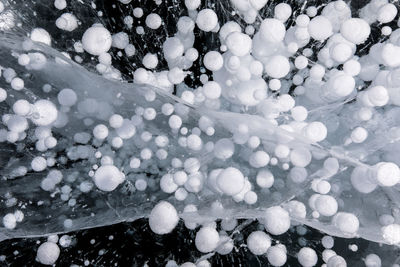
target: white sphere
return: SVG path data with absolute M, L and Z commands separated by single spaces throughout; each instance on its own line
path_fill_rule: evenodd
M 147 27 L 149 27 L 151 29 L 157 29 L 161 26 L 162 22 L 162 21 L 161 17 L 158 14 L 154 13 L 150 13 L 146 18 L 145 22 Z
M 241 32 L 242 30 L 240 25 L 234 21 L 228 21 L 223 25 L 219 31 L 219 35 L 222 43 L 225 43 L 227 36 L 233 32 Z
M 274 7 L 274 17 L 279 20 L 283 22 L 287 21 L 287 19 L 291 16 L 292 12 L 292 9 L 290 5 L 285 3 L 280 3 Z
M 278 246 L 272 246 L 268 249 L 267 253 L 267 257 L 270 264 L 273 266 L 279 267 L 284 265 L 286 263 L 287 259 L 287 257 L 285 249 L 280 246 L 276 245 Z
M 359 221 L 357 217 L 354 214 L 345 212 L 338 212 L 332 219 L 332 223 L 337 227 L 345 234 L 353 235 L 358 231 L 359 227 Z
M 356 143 L 360 143 L 364 142 L 367 138 L 368 136 L 368 132 L 365 128 L 361 127 L 356 127 L 352 132 L 350 137 L 352 141 L 352 142 Z
M 323 41 L 331 36 L 333 33 L 332 25 L 330 21 L 326 17 L 322 16 L 317 16 L 312 19 L 308 25 L 308 31 L 311 37 L 319 41 Z
M 47 100 L 39 100 L 33 104 L 33 112 L 31 117 L 30 117 L 33 123 L 39 126 L 46 126 L 51 124 L 56 121 L 58 115 L 58 111 L 56 107 L 51 101 Z
M 45 158 L 40 156 L 38 156 L 32 159 L 31 165 L 32 169 L 36 172 L 40 172 L 46 169 L 47 167 L 47 162 Z
M 377 20 L 381 23 L 388 23 L 394 20 L 398 12 L 397 8 L 394 4 L 390 3 L 386 3 L 388 4 L 385 4 L 379 8 L 378 13 Z
M 364 261 L 366 267 L 380 267 L 382 266 L 382 262 L 380 257 L 378 255 L 374 254 L 368 254 Z
M 215 51 L 209 51 L 204 55 L 203 62 L 204 66 L 209 70 L 213 71 L 217 71 L 221 69 L 223 66 L 224 61 L 222 56 L 219 52 Z
M 231 196 L 233 196 L 241 192 L 245 184 L 245 180 L 243 175 L 241 171 L 236 168 L 233 167 L 229 167 L 221 171 L 217 177 L 217 184 L 219 189 L 225 194 Z
M 297 149 L 293 149 L 290 154 L 290 160 L 293 165 L 297 167 L 304 167 L 308 166 L 311 161 L 312 157 L 312 156 L 309 150 L 305 148 L 295 148 Z
M 5 215 L 2 220 L 4 227 L 11 230 L 12 228 L 13 230 L 16 226 L 17 220 L 16 216 L 12 213 L 9 213 Z
M 74 105 L 77 101 L 77 96 L 75 92 L 71 89 L 66 88 L 66 89 L 61 90 L 58 94 L 57 99 L 58 97 L 58 101 L 61 105 L 69 107 Z
M 13 105 L 13 109 L 14 113 L 21 116 L 25 116 L 28 115 L 31 110 L 30 104 L 27 100 L 23 99 L 18 99 Z
M 327 267 L 347 267 L 347 264 L 344 258 L 338 255 L 332 255 L 334 256 L 330 257 L 327 263 Z
M 260 150 L 261 151 L 257 151 L 251 154 L 249 158 L 249 163 L 252 167 L 257 168 L 265 167 L 269 163 L 270 159 L 269 155 L 264 151 Z
M 67 6 L 66 0 L 55 0 L 54 3 L 54 5 L 57 9 L 62 10 L 66 8 Z
M 368 97 L 368 101 L 374 106 L 380 107 L 385 105 L 389 102 L 390 98 L 388 91 L 385 87 L 381 86 L 374 86 L 366 91 L 366 93 Z
M 218 82 L 213 81 L 209 81 L 203 85 L 203 94 L 209 99 L 218 99 L 221 95 L 222 89 Z
M 382 236 L 384 240 L 388 243 L 392 245 L 396 245 L 400 244 L 400 225 L 398 224 L 389 224 L 389 225 L 382 227 Z
M 39 246 L 37 253 L 37 259 L 41 264 L 48 265 L 53 265 L 57 260 L 60 254 L 60 250 L 56 243 L 50 242 L 45 242 Z
M 131 120 L 125 119 L 124 119 L 121 126 L 116 129 L 116 131 L 117 135 L 123 139 L 129 139 L 133 137 L 136 133 L 136 128 Z
M 340 30 L 340 32 L 344 38 L 351 42 L 355 44 L 361 44 L 365 42 L 369 36 L 371 31 L 369 24 L 364 20 L 359 18 L 350 18 L 342 23 Z
M 158 63 L 158 58 L 156 54 L 147 53 L 143 58 L 142 61 L 143 65 L 148 69 L 153 69 L 157 67 Z
M 335 198 L 331 196 L 327 195 L 320 195 L 315 201 L 315 207 L 316 209 L 321 215 L 326 216 L 332 216 L 337 213 L 338 208 L 338 204 Z
M 272 172 L 267 169 L 261 169 L 257 174 L 256 178 L 256 182 L 259 187 L 264 188 L 271 188 L 274 183 L 274 177 L 272 173 Z
M 202 140 L 199 136 L 195 134 L 192 134 L 187 137 L 187 147 L 192 150 L 197 151 L 201 150 L 203 146 L 203 144 Z
M 174 176 L 171 174 L 167 173 L 162 176 L 160 180 L 160 187 L 162 191 L 169 194 L 174 192 L 178 189 L 178 185 L 174 182 Z
M 260 26 L 259 32 L 262 39 L 267 42 L 272 43 L 277 43 L 283 41 L 286 31 L 285 26 L 282 21 L 281 21 L 277 19 L 268 18 L 263 20 Z
M 162 201 L 155 205 L 151 212 L 149 216 L 149 224 L 152 231 L 157 234 L 161 235 L 170 233 L 176 226 L 179 222 L 179 218 L 176 210 L 174 206 L 168 202 Z
M 326 126 L 323 123 L 316 121 L 308 124 L 303 130 L 305 135 L 310 141 L 315 142 L 319 142 L 323 140 L 327 137 L 327 130 Z
M 361 166 L 355 167 L 351 175 L 351 182 L 353 187 L 358 191 L 362 193 L 366 194 L 370 193 L 375 190 L 377 186 L 377 182 L 373 181 L 370 180 L 372 179 L 364 179 L 367 175 L 367 170 Z
M 389 162 L 380 162 L 374 166 L 376 178 L 378 182 L 381 186 L 385 186 L 390 187 L 396 185 L 400 180 L 400 169 L 395 163 Z
M 197 233 L 195 239 L 195 243 L 196 247 L 199 251 L 203 253 L 207 253 L 211 252 L 217 248 L 219 241 L 219 235 L 217 231 L 213 228 L 206 226 L 207 227 L 202 227 Z
M 184 47 L 180 39 L 176 37 L 170 37 L 172 38 L 167 38 L 165 42 L 163 44 L 163 49 L 164 57 L 168 60 L 173 60 L 178 58 L 182 56 L 184 52 Z
M 103 124 L 98 124 L 100 125 L 96 125 L 93 130 L 93 134 L 96 139 L 101 140 L 105 139 L 108 135 L 109 132 L 107 126 L 106 126 Z
M 7 98 L 7 91 L 2 88 L 0 88 L 0 102 L 2 102 L 6 100 Z
M 300 264 L 304 267 L 311 267 L 316 265 L 318 261 L 318 257 L 314 249 L 308 247 L 305 247 L 301 248 L 297 255 L 298 260 Z
M 24 87 L 24 82 L 21 78 L 17 77 L 15 78 L 13 78 L 11 82 L 11 86 L 14 90 L 19 91 L 23 89 Z
M 334 245 L 334 240 L 332 236 L 327 236 L 329 235 L 325 236 L 321 239 L 321 241 L 323 246 L 327 249 L 331 249 Z
M 112 43 L 112 37 L 109 31 L 101 25 L 97 24 L 96 24 L 86 30 L 82 37 L 82 43 L 84 50 L 90 54 L 97 56 L 107 52 L 111 47 Z
M 45 30 L 42 28 L 36 28 L 31 31 L 31 35 L 30 37 L 32 41 L 39 42 L 43 43 L 50 46 L 51 44 L 51 37 L 49 33 Z
M 247 245 L 249 249 L 253 254 L 257 255 L 261 255 L 266 253 L 268 249 L 271 245 L 271 239 L 269 235 L 262 231 L 255 231 L 250 234 L 247 239 Z
M 193 10 L 197 9 L 200 5 L 201 4 L 201 0 L 185 0 L 185 5 L 188 10 Z
M 214 30 L 218 25 L 218 18 L 216 13 L 211 9 L 204 9 L 200 11 L 199 12 L 196 19 L 196 24 L 199 28 L 201 30 L 207 32 Z
M 286 210 L 279 206 L 274 206 L 267 209 L 264 214 L 264 217 L 259 220 L 264 224 L 264 225 L 267 231 L 272 234 L 275 235 L 279 235 L 284 233 L 288 231 L 290 227 L 291 223 L 290 222 L 290 218 L 289 214 Z
M 287 57 L 285 57 L 281 55 L 276 55 L 271 57 L 268 61 L 265 66 L 265 71 L 269 77 L 273 78 L 277 78 L 277 79 L 285 77 L 288 74 L 290 70 L 290 65 Z
M 308 114 L 308 110 L 303 106 L 294 106 L 290 111 L 292 116 L 295 121 L 303 121 L 307 118 Z
M 57 19 L 55 23 L 56 25 L 59 29 L 71 32 L 75 30 L 78 26 L 78 20 L 75 15 L 74 15 L 70 13 L 64 13 L 58 18 Z
M 108 192 L 115 190 L 119 184 L 121 184 L 125 179 L 125 175 L 121 172 L 120 172 L 118 168 L 112 165 L 104 165 L 99 168 L 96 171 L 93 177 L 95 184 L 100 190 Z
M 246 34 L 239 32 L 233 32 L 227 36 L 226 40 L 226 44 L 230 52 L 234 55 L 240 57 L 244 56 L 250 53 L 252 45 L 252 39 Z
M 220 159 L 225 160 L 231 158 L 234 153 L 235 149 L 234 143 L 230 139 L 226 138 L 222 138 L 217 141 L 214 146 L 214 150 L 213 151 L 215 156 Z

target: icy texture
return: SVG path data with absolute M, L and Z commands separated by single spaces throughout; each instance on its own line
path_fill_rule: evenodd
M 275 9 L 275 18 L 264 18 L 255 30 L 255 35 L 240 32 L 241 25 L 226 21 L 226 9 L 216 13 L 211 9 L 202 9 L 195 20 L 181 18 L 177 22 L 178 34 L 167 38 L 161 48 L 168 66 L 161 66 L 159 60 L 146 52 L 142 64 L 149 69 L 162 68 L 153 73 L 141 67 L 132 70 L 133 83 L 110 63 L 112 56 L 104 53 L 113 48 L 123 50 L 127 57 L 137 52 L 124 33 L 112 33 L 101 25 L 87 25 L 81 35 L 82 44 L 75 43 L 75 50 L 81 50 L 98 57 L 100 63 L 95 67 L 78 63 L 53 47 L 49 33 L 42 29 L 26 31 L 26 18 L 18 18 L 17 5 L 10 1 L 7 10 L 0 14 L 3 20 L 12 15 L 16 21 L 3 21 L 0 43 L 0 55 L 3 74 L 2 84 L 7 94 L 1 90 L 2 114 L 16 113 L 2 118 L 9 131 L 2 132 L 2 142 L 0 194 L 4 199 L 0 212 L 6 218 L 0 233 L 0 240 L 16 237 L 40 236 L 134 220 L 148 216 L 156 204 L 163 200 L 173 204 L 188 228 L 203 225 L 196 238 L 196 245 L 201 252 L 207 253 L 216 250 L 220 237 L 212 225 L 218 219 L 258 219 L 272 235 L 284 234 L 292 224 L 304 224 L 333 236 L 359 238 L 399 246 L 400 200 L 399 139 L 398 60 L 399 52 L 395 33 L 383 42 L 373 46 L 367 55 L 357 47 L 368 39 L 371 31 L 367 18 L 377 16 L 376 20 L 387 23 L 393 20 L 392 5 L 375 14 L 369 5 L 359 12 L 362 19 L 350 17 L 350 9 L 344 2 L 338 1 L 327 5 L 319 16 L 310 19 L 298 16 L 294 25 L 286 25 L 288 6 Z M 185 84 L 190 64 L 198 58 L 195 51 L 188 51 L 195 41 L 194 25 L 207 34 L 219 33 L 219 42 L 225 45 L 223 53 L 206 51 L 203 62 L 213 80 L 203 77 L 205 102 L 201 101 L 196 86 Z M 247 23 L 253 23 L 260 7 L 254 6 L 247 8 L 238 5 L 242 1 L 233 1 L 229 8 L 242 12 Z M 286 256 L 285 248 L 275 244 L 267 251 L 268 259 L 278 266 Z M 307 63 L 308 59 L 295 53 L 309 42 L 311 36 L 315 41 L 309 45 L 320 65 Z M 146 26 L 155 31 L 161 26 L 160 16 L 146 15 Z M 171 231 L 177 223 L 175 218 L 166 229 L 150 222 L 152 228 L 163 234 Z M 300 262 L 314 262 L 313 251 L 303 250 L 299 257 Z M 58 28 L 72 32 L 76 25 L 63 25 L 74 18 L 65 18 L 57 23 Z M 24 211 L 20 221 L 13 212 L 17 209 Z M 16 102 L 23 99 L 33 104 L 32 113 L 25 102 Z M 212 235 L 211 243 L 206 243 L 208 235 Z M 359 31 L 354 36 L 349 28 Z

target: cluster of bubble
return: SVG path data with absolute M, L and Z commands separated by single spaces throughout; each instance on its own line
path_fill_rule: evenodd
M 84 30 L 83 37 L 73 45 L 76 53 L 89 53 L 97 63 L 96 70 L 103 78 L 93 75 L 76 65 L 67 53 L 58 53 L 51 49 L 52 36 L 43 28 L 33 29 L 29 37 L 17 44 L 4 42 L 2 46 L 10 48 L 18 62 L 18 68 L 4 68 L 1 74 L 9 89 L 0 89 L 0 101 L 10 105 L 10 110 L 1 115 L 4 127 L 0 131 L 0 141 L 14 144 L 35 142 L 28 166 L 10 161 L 6 168 L 5 180 L 13 181 L 37 173 L 40 177 L 40 194 L 47 192 L 53 199 L 57 194 L 73 210 L 78 198 L 93 197 L 90 193 L 118 195 L 118 188 L 125 186 L 134 194 L 162 191 L 153 200 L 157 202 L 148 214 L 150 227 L 155 234 L 169 234 L 182 218 L 189 229 L 198 229 L 195 240 L 196 248 L 203 253 L 229 254 L 235 246 L 229 233 L 237 228 L 237 218 L 257 218 L 266 231 L 256 231 L 247 236 L 247 248 L 256 255 L 266 255 L 271 266 L 283 266 L 288 258 L 285 245 L 274 241 L 273 237 L 286 233 L 292 225 L 306 224 L 332 235 L 346 237 L 359 237 L 396 246 L 400 245 L 399 188 L 400 177 L 399 138 L 400 72 L 400 29 L 393 30 L 389 25 L 397 18 L 397 6 L 384 0 L 373 0 L 359 11 L 359 17 L 352 17 L 350 8 L 343 0 L 334 1 L 320 8 L 309 6 L 300 14 L 294 14 L 289 4 L 282 3 L 275 5 L 273 17 L 261 18 L 258 13 L 267 4 L 266 0 L 231 0 L 232 8 L 249 25 L 244 28 L 232 19 L 221 26 L 218 15 L 212 8 L 201 8 L 201 0 L 184 0 L 188 16 L 181 16 L 177 22 L 175 35 L 166 38 L 162 46 L 162 58 L 168 63 L 165 70 L 155 71 L 162 59 L 156 54 L 147 53 L 133 74 L 134 86 L 123 83 L 120 72 L 112 63 L 111 49 L 122 50 L 128 57 L 137 53 L 126 32 L 112 33 L 99 22 Z M 9 231 L 18 230 L 17 222 L 30 219 L 24 215 L 25 204 L 15 211 L 18 199 L 14 198 L 10 185 L 7 203 L 8 213 L 3 216 L 3 225 Z M 203 56 L 193 47 L 196 40 L 195 30 L 208 34 L 218 34 L 220 45 L 219 51 L 207 51 Z M 346 266 L 345 259 L 333 251 L 333 239 L 327 235 L 322 241 L 324 267 Z M 193 89 L 183 85 L 189 70 L 200 56 L 210 75 L 200 75 L 201 86 Z M 54 264 L 61 252 L 55 241 L 51 240 L 39 246 L 37 260 L 44 264 Z M 50 79 L 33 98 L 24 93 L 31 89 L 25 85 L 23 70 Z M 371 35 L 371 25 L 378 22 L 385 40 L 374 44 L 365 55 L 358 54 L 357 46 L 365 43 Z M 302 247 L 297 254 L 300 266 L 310 267 L 317 265 L 318 255 L 312 247 Z M 54 23 L 62 31 L 73 31 L 81 25 L 73 13 L 63 13 Z M 146 29 L 137 27 L 136 32 L 157 30 L 164 22 L 158 14 L 151 13 L 145 16 Z M 366 266 L 381 266 L 379 255 L 371 254 L 365 260 Z M 61 168 L 72 162 L 87 162 L 72 171 Z M 55 0 L 54 7 L 63 11 L 68 4 L 65 0 Z M 180 266 L 209 266 L 207 259 L 196 263 L 185 263 Z M 64 219 L 63 226 L 67 231 L 75 223 L 73 219 Z M 139 19 L 145 14 L 141 8 L 134 8 L 134 18 Z M 85 75 L 86 82 L 96 78 L 100 81 L 92 85 L 78 80 Z M 133 17 L 128 16 L 123 19 L 127 27 L 132 27 Z M 296 22 L 290 26 L 285 24 L 291 16 Z M 318 51 L 309 46 L 312 42 L 319 45 Z M 58 80 L 71 87 L 56 86 Z M 82 58 L 74 57 L 75 62 L 82 63 Z M 123 4 L 130 4 L 130 0 L 119 0 Z M 210 208 L 201 203 L 212 203 Z M 172 260 L 167 266 L 176 266 Z

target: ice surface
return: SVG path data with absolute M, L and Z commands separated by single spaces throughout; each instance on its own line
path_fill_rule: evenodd
M 366 21 L 351 20 L 346 8 L 327 6 L 322 15 L 315 17 L 308 23 L 308 33 L 314 39 L 322 42 L 329 38 L 326 45 L 330 47 L 331 59 L 318 56 L 319 63 L 328 68 L 340 68 L 323 75 L 315 68 L 302 71 L 304 58 L 297 57 L 294 67 L 289 62 L 289 51 L 282 52 L 285 33 L 289 36 L 290 28 L 285 32 L 284 24 L 277 19 L 262 21 L 259 31 L 252 40 L 248 34 L 235 31 L 222 40 L 229 52 L 214 54 L 215 61 L 204 56 L 204 63 L 217 85 L 209 81 L 204 85 L 204 95 L 210 100 L 206 105 L 193 100 L 197 97 L 191 93 L 198 85 L 186 84 L 186 75 L 191 75 L 178 66 L 184 50 L 193 45 L 194 35 L 173 37 L 163 45 L 166 62 L 153 62 L 151 58 L 143 59 L 143 65 L 149 69 L 158 68 L 170 69 L 167 75 L 169 86 L 163 86 L 160 80 L 147 81 L 149 73 L 136 67 L 128 74 L 114 70 L 101 72 L 102 65 L 80 64 L 70 58 L 58 44 L 50 46 L 50 37 L 39 31 L 27 38 L 30 19 L 16 9 L 22 5 L 9 1 L 6 9 L 0 16 L 0 63 L 5 79 L 11 67 L 23 81 L 13 80 L 10 85 L 2 79 L 1 86 L 7 88 L 7 97 L 0 107 L 3 115 L 10 112 L 10 106 L 23 115 L 24 104 L 13 106 L 16 100 L 25 99 L 31 104 L 45 98 L 57 104 L 57 110 L 42 106 L 43 116 L 38 103 L 36 108 L 42 119 L 36 118 L 34 113 L 30 119 L 37 126 L 27 129 L 27 138 L 19 142 L 4 142 L 1 145 L 0 168 L 0 193 L 3 199 L 0 207 L 1 216 L 14 212 L 16 209 L 24 211 L 22 220 L 13 227 L 13 221 L 7 220 L 0 232 L 0 240 L 18 237 L 34 237 L 96 227 L 148 217 L 154 206 L 162 200 L 172 203 L 186 224 L 204 225 L 199 232 L 199 250 L 205 253 L 212 252 L 215 246 L 206 247 L 203 231 L 217 232 L 209 224 L 220 219 L 259 219 L 273 235 L 275 226 L 268 226 L 277 209 L 285 212 L 276 212 L 282 220 L 288 209 L 292 223 L 304 224 L 333 236 L 351 238 L 358 237 L 375 242 L 399 246 L 400 239 L 386 237 L 381 215 L 392 215 L 390 224 L 400 223 L 400 187 L 397 174 L 399 165 L 399 110 L 397 100 L 396 69 L 399 65 L 394 58 L 399 55 L 396 49 L 387 43 L 385 47 L 375 47 L 383 56 L 372 59 L 374 50 L 371 48 L 368 58 L 363 51 L 372 45 L 359 46 L 371 35 Z M 111 34 L 101 26 L 95 26 L 93 32 L 83 33 L 83 49 L 107 63 L 108 57 L 103 54 L 111 48 Z M 385 68 L 373 82 L 376 87 L 371 87 L 367 78 L 353 78 L 346 67 L 338 67 L 350 58 L 346 53 L 359 55 L 365 75 L 368 64 Z M 210 9 L 202 9 L 195 22 L 201 31 L 212 34 L 218 30 L 228 18 L 227 7 L 216 8 L 219 17 Z M 47 138 L 44 145 L 52 149 L 39 151 L 34 127 L 54 123 L 52 133 L 57 142 Z M 172 156 L 178 158 L 187 165 L 183 168 L 189 174 L 188 182 L 182 182 L 180 197 L 172 194 L 178 188 L 174 174 L 183 169 L 170 163 Z M 95 180 L 100 179 L 99 165 L 117 167 L 121 171 L 113 184 Z M 274 177 L 274 186 L 262 186 L 254 181 L 260 168 L 267 167 Z M 256 63 L 236 73 L 235 67 L 251 63 L 250 51 L 264 64 L 266 76 L 261 77 Z M 300 184 L 289 178 L 290 167 L 305 168 L 307 174 Z M 162 26 L 157 15 L 147 16 L 145 24 L 154 31 Z M 296 93 L 293 83 L 303 84 L 302 76 L 323 76 L 324 79 L 309 79 L 304 82 L 305 94 Z M 108 122 L 113 113 L 129 119 L 129 126 L 121 128 L 116 116 L 112 124 Z M 361 118 L 360 106 L 373 110 L 371 119 L 355 119 L 355 114 Z M 308 206 L 306 216 L 299 215 L 294 207 L 296 200 Z M 114 42 L 113 46 L 126 51 L 127 45 L 122 34 Z M 55 165 L 42 171 L 43 156 L 57 161 Z M 248 137 L 257 137 L 264 146 L 252 150 Z M 391 7 L 381 11 L 379 21 L 390 21 Z M 216 151 L 210 143 L 220 140 L 234 140 L 220 146 L 221 151 Z M 308 45 L 315 53 L 325 53 L 320 42 Z M 182 124 L 190 132 L 187 135 L 187 146 L 182 146 Z M 59 170 L 63 176 L 56 183 L 48 170 Z M 165 109 L 169 102 L 174 108 L 179 117 L 172 117 Z M 304 119 L 307 123 L 305 135 L 295 130 Z M 292 109 L 295 104 L 308 110 L 306 118 L 300 110 L 298 115 Z M 94 126 L 116 124 L 106 130 L 100 127 L 91 140 Z M 269 92 L 263 78 L 270 77 L 269 88 L 276 87 L 279 93 Z M 275 246 L 267 255 L 272 258 L 282 252 Z M 164 136 L 150 146 L 144 139 Z M 359 35 L 353 37 L 347 28 L 360 28 Z M 184 206 L 195 204 L 198 210 L 184 212 Z M 335 23 L 334 12 L 340 9 L 343 17 Z M 224 98 L 220 108 L 213 107 L 215 99 Z M 140 168 L 133 167 L 132 158 L 141 159 Z M 218 41 L 210 41 L 209 51 L 216 49 Z M 232 72 L 227 72 L 221 61 L 228 61 Z M 142 54 L 150 56 L 144 47 L 135 46 Z M 167 150 L 161 151 L 166 136 L 168 138 Z M 250 24 L 253 18 L 249 12 L 244 19 Z M 30 66 L 20 54 L 27 54 L 30 58 Z M 211 170 L 224 169 L 215 175 L 213 182 Z M 238 82 L 233 87 L 227 86 L 226 80 Z M 43 89 L 43 85 L 52 85 L 50 93 Z M 396 235 L 396 229 L 385 228 L 388 233 Z M 15 119 L 15 128 L 26 125 Z M 100 35 L 106 39 L 97 39 L 94 45 L 90 41 Z M 281 78 L 282 85 L 270 85 Z M 143 110 L 143 117 L 131 117 Z M 65 88 L 72 88 L 74 93 L 69 95 Z M 75 14 L 82 21 L 84 12 Z M 66 30 L 59 20 L 57 27 Z M 275 145 L 284 144 L 278 152 Z M 333 197 L 320 197 L 328 192 Z M 366 194 L 359 191 L 374 189 Z M 281 20 L 286 21 L 284 9 Z M 391 75 L 390 82 L 382 81 Z M 102 145 L 101 138 L 110 144 Z M 84 141 L 87 132 L 90 140 Z M 200 139 L 196 133 L 203 131 Z M 182 189 L 189 192 L 187 198 Z M 105 174 L 114 173 L 114 168 Z

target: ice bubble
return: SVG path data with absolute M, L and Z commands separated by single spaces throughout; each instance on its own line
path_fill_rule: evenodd
M 291 16 L 292 12 L 292 9 L 290 5 L 285 3 L 280 3 L 276 5 L 274 9 L 274 17 L 279 20 L 283 22 L 287 21 L 287 19 Z
M 196 247 L 199 251 L 203 253 L 207 253 L 211 252 L 217 248 L 220 238 L 218 232 L 213 228 L 206 226 L 207 227 L 202 227 L 197 233 L 195 239 L 195 243 Z
M 297 255 L 298 260 L 300 264 L 304 267 L 311 267 L 316 265 L 318 260 L 318 258 L 317 254 L 314 249 L 308 247 L 304 247 L 302 248 L 301 248 Z
M 257 255 L 261 255 L 265 254 L 271 245 L 271 239 L 265 232 L 259 231 L 255 231 L 250 234 L 247 239 L 247 245 L 249 249 L 253 254 Z
M 280 55 L 276 55 L 271 58 L 265 66 L 265 71 L 269 77 L 274 78 L 282 78 L 284 77 L 289 73 L 290 69 L 290 65 L 288 59 L 285 57 Z
M 215 51 L 211 51 L 207 53 L 204 56 L 203 62 L 205 67 L 210 70 L 213 71 L 217 71 L 223 67 L 223 65 L 224 61 L 222 56 L 219 52 Z
M 50 35 L 45 29 L 41 28 L 36 28 L 32 30 L 30 37 L 32 41 L 39 42 L 43 43 L 50 46 L 51 44 L 51 37 Z
M 219 189 L 225 194 L 231 196 L 233 196 L 241 192 L 244 186 L 245 179 L 242 173 L 239 169 L 232 167 L 228 167 L 220 172 L 220 173 L 217 177 L 217 184 Z
M 400 225 L 398 224 L 389 224 L 389 225 L 382 227 L 382 232 L 384 240 L 390 244 L 400 244 Z
M 150 13 L 146 18 L 145 22 L 147 27 L 154 30 L 159 28 L 161 25 L 162 21 L 161 17 L 158 14 L 154 13 Z
M 66 8 L 67 6 L 66 0 L 55 0 L 54 3 L 54 5 L 57 9 L 62 10 Z
M 264 225 L 267 231 L 272 234 L 275 235 L 279 235 L 284 233 L 289 230 L 290 226 L 290 218 L 289 214 L 286 210 L 279 206 L 274 206 L 267 209 L 266 210 L 263 218 L 259 219 Z
M 314 266 L 318 261 L 314 244 L 307 241 L 305 224 L 328 234 L 351 238 L 359 237 L 381 243 L 398 245 L 398 223 L 395 211 L 400 171 L 397 156 L 399 131 L 396 106 L 400 105 L 399 78 L 400 33 L 395 22 L 398 13 L 395 4 L 384 1 L 372 1 L 356 12 L 353 7 L 340 0 L 317 6 L 304 5 L 301 12 L 290 3 L 269 3 L 265 0 L 237 0 L 203 6 L 200 0 L 185 0 L 186 15 L 172 16 L 177 25 L 171 25 L 158 10 L 138 6 L 122 16 L 124 30 L 109 25 L 99 5 L 90 7 L 107 27 L 88 21 L 71 6 L 66 14 L 61 10 L 51 25 L 57 32 L 35 28 L 24 38 L 19 31 L 7 32 L 0 40 L 4 60 L 1 71 L 5 83 L 0 91 L 0 101 L 5 108 L 1 118 L 4 126 L 0 131 L 0 141 L 16 149 L 4 166 L 3 193 L 7 210 L 17 205 L 22 212 L 3 210 L 4 236 L 47 234 L 107 224 L 140 216 L 149 217 L 150 227 L 156 234 L 168 234 L 175 228 L 181 215 L 186 227 L 193 230 L 200 226 L 194 242 L 199 252 L 227 255 L 234 249 L 243 250 L 242 240 L 233 240 L 247 223 L 257 218 L 260 225 L 247 237 L 247 248 L 255 255 L 265 255 L 272 266 L 283 266 L 294 249 L 283 246 L 278 236 L 274 246 L 268 234 L 276 236 L 286 233 L 294 224 L 300 237 L 297 258 L 301 266 Z M 346 261 L 333 250 L 333 238 L 323 237 L 322 259 L 327 267 L 346 266 Z M 69 216 L 56 221 L 55 213 L 44 209 L 50 204 Z M 59 52 L 60 36 L 72 39 L 71 47 L 64 47 L 65 52 Z M 131 1 L 121 0 L 114 3 L 115 11 L 123 11 Z M 62 10 L 67 8 L 66 0 L 54 0 L 53 9 Z M 41 198 L 33 212 L 30 204 L 37 188 Z M 378 264 L 377 258 L 371 253 L 365 260 L 366 265 Z M 183 265 L 210 265 L 203 258 Z M 47 227 L 37 227 L 31 223 L 38 217 Z M 386 265 L 388 250 L 383 252 L 380 265 Z M 94 201 L 103 195 L 108 202 Z M 25 27 L 23 20 L 14 27 Z M 139 46 L 137 36 L 145 43 Z M 262 225 L 268 233 L 259 231 Z M 5 7 L 12 9 L 17 3 Z
M 197 9 L 200 5 L 201 4 L 201 0 L 185 0 L 185 5 L 188 10 L 193 10 Z
M 359 18 L 350 18 L 342 23 L 340 30 L 340 32 L 343 36 L 345 38 L 349 41 L 355 44 L 361 44 L 365 42 L 369 36 L 371 31 L 369 24 L 364 20 Z
M 39 126 L 47 126 L 51 124 L 56 121 L 58 115 L 58 111 L 56 107 L 51 101 L 42 99 L 37 101 L 33 104 L 33 112 L 31 117 L 30 118 L 34 124 L 38 125 Z
M 284 25 L 280 20 L 276 19 L 267 18 L 262 21 L 259 32 L 261 36 L 262 39 L 267 42 L 274 43 L 280 42 L 284 39 L 286 30 Z
M 283 245 L 275 245 L 277 246 L 272 246 L 268 249 L 267 253 L 267 257 L 269 262 L 272 266 L 278 267 L 282 266 L 286 263 L 287 259 L 286 250 L 285 248 L 281 247 Z
M 366 266 L 367 267 L 378 267 L 382 266 L 382 262 L 380 257 L 378 255 L 374 254 L 370 254 L 365 258 L 364 262 Z
M 315 207 L 316 209 L 321 215 L 326 216 L 332 216 L 337 213 L 338 208 L 338 204 L 335 198 L 331 196 L 327 195 L 319 195 L 315 201 Z
M 118 169 L 118 168 L 112 165 L 105 165 L 97 169 L 93 177 L 93 179 L 96 185 L 100 190 L 108 192 L 111 191 L 115 190 L 118 185 L 122 183 L 125 179 L 125 175 L 121 172 Z
M 351 134 L 351 140 L 355 143 L 360 143 L 364 142 L 367 138 L 368 137 L 368 133 L 365 128 L 361 127 L 358 127 L 354 129 Z
M 196 20 L 196 24 L 199 28 L 201 30 L 207 32 L 214 30 L 218 25 L 218 18 L 216 13 L 211 9 L 202 9 L 198 14 Z
M 56 243 L 50 242 L 45 242 L 39 246 L 37 253 L 37 259 L 41 264 L 48 265 L 52 265 L 56 262 L 59 257 L 60 253 L 60 250 Z
M 157 234 L 161 235 L 169 233 L 175 228 L 178 223 L 179 219 L 177 212 L 174 206 L 168 202 L 162 201 L 155 205 L 151 212 L 149 216 L 149 224 L 152 231 Z
M 112 43 L 112 37 L 109 31 L 101 25 L 97 24 L 96 24 L 86 30 L 82 37 L 82 40 L 83 48 L 89 53 L 97 56 L 107 52 L 111 47 Z
M 333 33 L 332 25 L 331 23 L 326 17 L 322 16 L 317 16 L 312 19 L 308 25 L 308 31 L 311 37 L 319 41 L 323 41 L 330 37 Z
M 13 229 L 15 228 L 17 223 L 17 219 L 14 213 L 9 213 L 5 215 L 2 220 L 4 227 L 8 229 Z
M 398 12 L 398 11 L 395 5 L 391 3 L 387 3 L 379 8 L 378 13 L 377 20 L 381 23 L 388 23 L 394 20 Z
M 250 37 L 246 34 L 234 31 L 226 37 L 226 44 L 231 53 L 237 56 L 241 57 L 246 55 L 249 54 L 252 46 L 252 41 Z
M 74 31 L 78 26 L 78 21 L 76 17 L 73 14 L 69 13 L 63 13 L 56 21 L 56 26 L 60 29 L 71 32 L 72 31 Z
M 340 256 L 336 255 L 332 255 L 334 256 L 330 257 L 327 263 L 327 267 L 336 267 L 338 266 L 343 267 L 347 267 L 347 264 L 344 258 Z
M 358 231 L 359 227 L 359 221 L 357 217 L 353 214 L 344 212 L 338 212 L 332 219 L 333 224 L 340 229 L 343 233 L 351 235 L 353 235 Z
M 73 106 L 77 101 L 77 96 L 75 92 L 71 89 L 65 88 L 67 89 L 62 89 L 58 94 L 58 100 L 61 105 L 66 106 Z
M 32 159 L 31 165 L 32 169 L 36 172 L 40 172 L 46 169 L 47 167 L 47 162 L 45 158 L 40 156 L 38 156 Z
M 375 173 L 377 181 L 381 186 L 388 186 L 388 187 L 396 185 L 400 180 L 400 170 L 398 166 L 394 163 L 390 162 L 381 162 L 374 166 L 375 170 Z
M 225 160 L 230 158 L 233 156 L 234 152 L 234 144 L 231 140 L 226 138 L 222 138 L 215 143 L 214 148 L 214 154 L 217 158 Z

